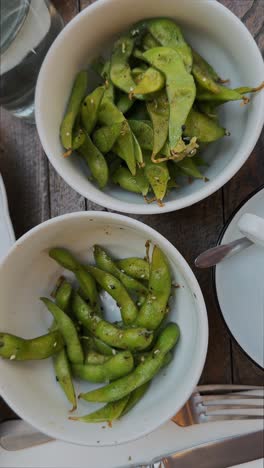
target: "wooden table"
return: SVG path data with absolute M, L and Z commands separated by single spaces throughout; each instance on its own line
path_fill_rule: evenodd
M 215 245 L 221 230 L 234 209 L 255 189 L 264 183 L 264 131 L 262 135 L 248 161 L 234 178 L 221 189 L 205 200 L 191 207 L 172 213 L 148 216 L 134 216 L 139 220 L 153 227 L 177 247 L 193 268 L 202 289 L 207 304 L 210 331 L 209 348 L 206 363 L 201 379 L 202 383 L 238 383 L 258 385 L 263 383 L 264 372 L 248 359 L 230 337 L 217 308 L 213 291 L 211 271 L 207 270 L 201 271 L 194 269 L 194 259 L 200 252 Z M 22 122 L 1 110 L 0 169 L 6 186 L 11 216 L 17 239 L 33 227 L 50 218 L 66 213 L 83 210 L 106 210 L 85 199 L 70 188 L 53 169 L 43 151 L 35 127 Z M 254 37 L 262 51 L 264 51 L 264 36 L 263 13 L 264 0 L 220 0 L 223 4 L 229 8 L 243 21 Z M 66 22 L 93 1 L 87 0 L 52 0 Z M 13 413 L 4 402 L 0 400 L 0 416 L 7 417 Z

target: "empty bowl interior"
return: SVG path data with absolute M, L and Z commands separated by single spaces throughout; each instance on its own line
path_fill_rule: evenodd
M 198 381 L 204 363 L 207 346 L 207 321 L 204 303 L 197 281 L 185 261 L 174 247 L 160 235 L 141 223 L 121 216 L 90 212 L 62 216 L 37 227 L 18 241 L 0 269 L 0 294 L 1 330 L 27 338 L 35 337 L 46 333 L 51 322 L 51 316 L 39 299 L 40 296 L 49 296 L 58 277 L 62 274 L 71 279 L 71 274 L 58 266 L 47 254 L 50 247 L 61 246 L 71 249 L 78 258 L 85 262 L 93 262 L 93 247 L 95 243 L 102 245 L 116 258 L 145 255 L 145 242 L 149 239 L 158 244 L 169 258 L 173 281 L 181 287 L 172 289 L 170 320 L 179 323 L 181 336 L 172 362 L 154 379 L 148 392 L 138 405 L 111 428 L 104 424 L 87 424 L 68 420 L 70 406 L 56 380 L 51 358 L 43 361 L 18 362 L 0 359 L 0 387 L 2 396 L 19 415 L 40 430 L 56 438 L 84 445 L 109 445 L 132 440 L 152 431 L 172 416 L 184 403 Z M 79 400 L 77 414 L 84 415 L 98 408 L 97 404 L 84 402 Z M 115 320 L 120 316 L 115 304 L 104 300 L 104 305 L 108 305 L 108 319 Z M 87 391 L 98 386 L 87 382 L 76 381 L 76 392 Z
M 258 86 L 263 76 L 263 63 L 255 42 L 241 22 L 228 10 L 214 1 L 199 2 L 190 0 L 185 2 L 166 0 L 125 0 L 100 0 L 79 15 L 62 31 L 49 52 L 40 72 L 36 96 L 36 117 L 38 129 L 43 146 L 54 167 L 73 188 L 89 199 L 109 208 L 135 213 L 150 213 L 162 211 L 155 204 L 147 205 L 141 196 L 123 190 L 111 184 L 102 192 L 88 178 L 89 172 L 77 155 L 66 159 L 62 158 L 63 149 L 59 139 L 59 129 L 75 76 L 80 69 L 86 69 L 98 55 L 107 55 L 116 37 L 140 19 L 158 16 L 172 17 L 181 27 L 188 42 L 210 62 L 223 78 L 230 80 L 231 87 L 238 87 L 243 85 Z M 221 123 L 232 135 L 210 145 L 203 154 L 210 167 L 202 170 L 209 181 L 196 180 L 191 185 L 187 183 L 179 189 L 170 191 L 163 212 L 169 211 L 187 206 L 209 195 L 226 182 L 240 167 L 249 155 L 256 141 L 262 126 L 263 116 L 261 110 L 264 99 L 264 93 L 252 97 L 249 105 L 241 107 L 239 102 L 225 104 L 221 111 Z M 90 87 L 94 84 L 94 75 L 89 71 Z

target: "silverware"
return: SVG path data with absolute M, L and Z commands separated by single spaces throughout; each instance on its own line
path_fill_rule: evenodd
M 263 409 L 263 393 L 262 395 L 251 392 L 241 394 L 240 392 L 263 390 L 263 387 L 257 386 L 229 385 L 206 385 L 202 386 L 198 386 L 185 405 L 171 420 L 182 427 L 211 421 L 228 420 L 236 419 L 240 420 L 251 419 L 264 419 L 264 415 L 258 410 Z M 24 421 L 19 420 L 0 423 L 0 446 L 9 451 L 25 448 L 55 440 L 50 437 L 36 430 Z
M 257 386 L 237 385 L 203 385 L 198 386 L 182 409 L 172 419 L 177 425 L 184 427 L 196 424 L 215 421 L 232 420 L 264 419 L 264 414 L 256 411 L 264 408 L 263 404 L 264 400 L 264 387 Z M 263 391 L 257 394 L 252 391 Z M 247 392 L 242 394 L 238 392 Z
M 243 237 L 227 244 L 220 245 L 209 249 L 199 255 L 195 260 L 195 266 L 199 268 L 207 268 L 215 265 L 219 263 L 223 260 L 232 256 L 238 253 L 254 244 L 247 237 Z
M 191 447 L 190 448 L 157 458 L 153 459 L 150 464 L 144 464 L 137 468 L 188 468 L 192 467 L 199 468 L 223 468 L 263 458 L 264 457 L 263 442 L 263 431 L 256 431 L 256 432 L 235 436 L 228 437 Z

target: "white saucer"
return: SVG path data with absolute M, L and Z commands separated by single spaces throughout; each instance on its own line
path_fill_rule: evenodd
M 242 349 L 254 363 L 263 368 L 264 366 L 264 284 L 263 280 L 264 276 L 264 251 L 263 247 L 253 245 L 240 253 L 223 261 L 215 267 L 215 285 L 216 295 L 224 320 L 232 335 Z M 264 188 L 261 188 L 250 197 L 235 213 L 225 228 L 220 240 L 220 244 L 224 244 L 244 236 L 238 231 L 237 223 L 240 217 L 246 213 L 251 213 L 264 218 Z

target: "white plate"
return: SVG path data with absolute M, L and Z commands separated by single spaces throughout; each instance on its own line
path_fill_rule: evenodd
M 216 294 L 220 309 L 227 326 L 234 338 L 246 354 L 258 365 L 263 368 L 264 366 L 264 354 L 263 350 L 264 336 L 264 288 L 263 284 L 264 270 L 264 248 L 254 245 L 243 251 L 239 254 L 225 260 L 215 267 L 215 284 Z M 238 229 L 237 223 L 240 217 L 245 213 L 251 213 L 264 218 L 264 187 L 256 193 L 240 207 L 232 217 L 223 234 L 220 243 L 223 244 L 234 240 L 242 236 Z
M 157 430 L 146 436 L 133 442 L 116 446 L 100 447 L 88 447 L 75 445 L 59 441 L 55 441 L 32 448 L 13 452 L 6 451 L 0 448 L 0 468 L 7 468 L 115 468 L 134 467 L 140 464 L 148 462 L 155 457 L 200 444 L 209 441 L 233 435 L 256 431 L 263 429 L 263 422 L 259 420 L 257 421 L 236 421 L 209 423 L 193 426 L 182 429 L 172 422 L 168 422 Z M 255 468 L 254 461 L 246 466 Z
M 0 263 L 4 257 L 7 253 L 9 249 L 13 244 L 15 242 L 15 238 L 13 229 L 11 221 L 9 215 L 7 199 L 4 185 L 3 180 L 0 173 Z

